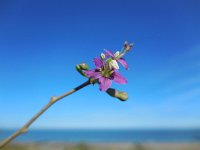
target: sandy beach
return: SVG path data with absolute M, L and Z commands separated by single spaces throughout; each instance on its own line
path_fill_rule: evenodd
M 200 150 L 200 143 L 81 143 L 77 144 L 71 143 L 13 143 L 3 148 L 2 150 Z

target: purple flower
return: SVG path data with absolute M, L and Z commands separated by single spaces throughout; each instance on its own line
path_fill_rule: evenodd
M 99 88 L 101 91 L 105 91 L 111 86 L 112 82 L 113 79 L 116 83 L 123 84 L 127 83 L 127 80 L 122 76 L 121 76 L 117 70 L 113 68 L 110 68 L 108 62 L 104 60 L 98 58 L 94 58 L 94 61 L 96 68 L 92 70 L 84 70 L 84 73 L 90 78 L 97 79 L 99 83 Z
M 120 58 L 118 60 L 117 56 L 120 54 L 115 53 L 114 55 L 112 52 L 111 52 L 107 50 L 105 50 L 107 58 L 108 57 L 112 57 L 112 59 L 113 59 L 120 63 L 121 65 L 122 63 L 122 67 L 123 66 L 127 69 L 128 69 L 128 65 L 126 61 L 124 60 L 126 59 Z M 116 56 L 115 57 L 116 54 L 118 55 Z M 118 51 L 118 53 L 119 53 L 119 52 Z

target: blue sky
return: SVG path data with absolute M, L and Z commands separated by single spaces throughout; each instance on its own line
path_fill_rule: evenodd
M 112 87 L 129 92 L 129 100 L 125 102 L 121 102 L 108 96 L 106 93 L 99 91 L 97 85 L 85 88 L 59 102 L 50 109 L 39 119 L 33 124 L 32 128 L 178 128 L 193 128 L 200 127 L 200 51 L 200 2 L 197 0 L 173 0 L 133 1 L 129 0 L 108 1 L 104 0 L 98 1 L 81 0 L 66 1 L 58 0 L 54 1 L 36 0 L 32 1 L 22 0 L 18 1 L 12 0 L 2 0 L 0 4 L 0 112 L 0 128 L 17 128 L 21 126 L 43 106 L 47 103 L 52 95 L 59 95 L 84 82 L 86 79 L 78 74 L 75 69 L 75 65 L 82 62 L 86 62 L 93 68 L 92 59 L 100 54 L 104 48 L 114 51 L 121 49 L 125 40 L 135 43 L 135 47 L 125 58 L 129 64 L 130 69 L 127 71 L 121 67 L 121 74 L 126 77 L 128 81 L 128 85 L 118 85 L 113 83 Z

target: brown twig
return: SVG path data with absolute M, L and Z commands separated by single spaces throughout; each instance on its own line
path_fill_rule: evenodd
M 91 84 L 90 80 L 87 81 L 75 88 L 67 92 L 60 96 L 56 97 L 57 96 L 52 96 L 49 102 L 36 114 L 21 128 L 14 133 L 9 137 L 4 140 L 0 143 L 0 149 L 2 148 L 14 139 L 20 135 L 24 133 L 28 132 L 29 126 L 36 120 L 47 110 L 55 103 L 60 100 L 67 96 L 68 96 L 73 93 L 85 87 L 90 84 Z

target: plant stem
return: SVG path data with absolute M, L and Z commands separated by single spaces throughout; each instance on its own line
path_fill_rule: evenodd
M 85 87 L 90 84 L 91 84 L 90 80 L 87 81 L 75 88 L 67 92 L 60 96 L 56 97 L 57 96 L 52 96 L 49 102 L 37 113 L 21 128 L 14 133 L 9 137 L 4 140 L 0 143 L 0 149 L 2 148 L 14 139 L 20 135 L 26 132 L 28 132 L 29 126 L 36 120 L 47 110 L 55 103 L 60 100 L 67 96 L 68 96 L 73 93 Z

